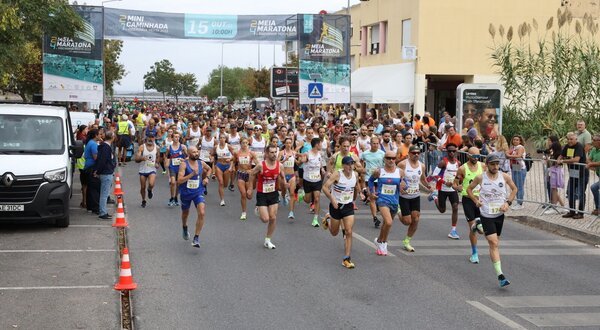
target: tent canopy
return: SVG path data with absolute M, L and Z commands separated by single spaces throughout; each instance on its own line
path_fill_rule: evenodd
M 414 103 L 414 92 L 415 64 L 412 62 L 406 63 L 366 67 L 362 67 L 353 72 L 351 78 L 351 103 L 357 103 L 382 104 Z

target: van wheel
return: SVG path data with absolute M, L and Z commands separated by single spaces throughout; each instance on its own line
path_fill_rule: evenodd
M 69 216 L 69 214 L 68 213 L 65 217 L 61 218 L 55 220 L 55 225 L 56 227 L 60 227 L 64 228 L 69 226 L 70 221 Z

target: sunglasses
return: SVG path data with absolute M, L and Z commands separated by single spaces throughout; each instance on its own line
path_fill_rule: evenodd
M 469 155 L 470 158 L 476 159 L 480 159 L 482 157 L 479 155 Z
M 457 151 L 455 150 L 447 150 L 448 153 L 454 153 Z
M 395 157 L 385 157 L 386 160 L 395 160 Z
M 359 134 L 355 133 L 350 134 L 353 136 L 357 136 Z

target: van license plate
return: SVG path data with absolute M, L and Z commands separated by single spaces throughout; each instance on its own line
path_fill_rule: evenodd
M 24 205 L 0 205 L 0 212 L 4 211 L 7 212 L 23 212 L 24 210 Z

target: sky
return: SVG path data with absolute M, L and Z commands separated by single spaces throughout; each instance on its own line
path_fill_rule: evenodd
M 176 72 L 195 74 L 200 87 L 207 82 L 211 71 L 221 65 L 221 43 L 217 41 L 146 39 L 125 38 L 123 48 L 119 62 L 124 65 L 127 75 L 114 88 L 116 93 L 133 92 L 141 92 L 143 88 L 143 77 L 153 64 L 163 59 L 168 59 L 173 65 Z M 120 1 L 78 0 L 79 4 L 95 5 L 116 8 L 173 13 L 246 15 L 257 14 L 261 15 L 278 14 L 317 13 L 322 10 L 332 12 L 345 9 L 349 0 L 124 0 Z M 285 58 L 282 44 L 230 43 L 223 45 L 223 65 L 227 67 L 250 67 L 257 68 L 259 63 L 259 46 L 260 48 L 260 67 L 270 67 L 274 64 L 281 65 Z M 350 0 L 351 5 L 357 4 L 360 0 Z

